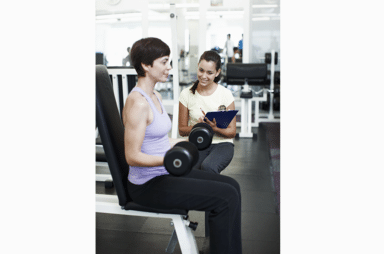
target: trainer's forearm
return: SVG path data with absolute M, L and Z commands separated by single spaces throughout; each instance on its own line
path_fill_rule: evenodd
M 226 128 L 224 129 L 216 127 L 213 127 L 213 130 L 216 135 L 220 137 L 229 138 L 229 139 L 231 138 L 235 138 L 236 134 L 236 129 L 230 128 Z
M 184 127 L 179 127 L 179 132 L 180 136 L 185 137 L 189 136 L 190 133 L 193 127 L 194 126 L 182 126 Z

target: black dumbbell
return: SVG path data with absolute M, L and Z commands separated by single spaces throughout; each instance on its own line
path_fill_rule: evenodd
M 189 142 L 193 143 L 198 149 L 199 150 L 203 150 L 207 148 L 211 145 L 214 132 L 213 131 L 212 127 L 206 123 L 196 123 L 198 124 L 194 125 L 189 135 Z
M 164 159 L 164 165 L 167 171 L 171 174 L 177 176 L 182 176 L 188 174 L 191 170 L 193 166 L 198 162 L 199 156 L 198 150 L 196 146 L 190 142 L 186 141 L 183 141 L 178 143 L 171 149 L 166 152 Z

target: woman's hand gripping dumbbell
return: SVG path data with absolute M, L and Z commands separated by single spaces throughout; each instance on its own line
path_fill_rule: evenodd
M 189 141 L 183 141 L 178 143 L 171 149 L 165 154 L 164 161 L 164 165 L 167 171 L 171 174 L 177 176 L 182 176 L 188 174 L 191 170 L 194 165 L 198 162 L 199 156 L 198 150 L 203 150 L 210 146 L 213 136 L 213 131 L 211 127 L 207 124 L 203 123 L 199 123 L 194 125 L 190 133 L 189 137 Z

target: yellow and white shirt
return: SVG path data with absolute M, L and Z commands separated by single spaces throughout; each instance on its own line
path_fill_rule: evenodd
M 201 109 L 206 113 L 213 111 L 218 111 L 219 105 L 225 105 L 227 108 L 233 101 L 234 103 L 234 98 L 231 91 L 219 84 L 214 93 L 208 96 L 203 96 L 199 94 L 196 90 L 194 95 L 190 89 L 192 86 L 187 87 L 180 93 L 179 100 L 189 111 L 189 115 L 188 126 L 193 126 L 197 123 L 199 118 L 203 115 Z M 223 142 L 229 142 L 233 143 L 233 139 L 229 139 L 221 137 L 214 135 L 212 142 L 212 144 L 215 144 Z

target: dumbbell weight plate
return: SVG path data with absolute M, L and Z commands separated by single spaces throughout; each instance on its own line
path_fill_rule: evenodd
M 199 157 L 197 148 L 193 144 L 189 142 L 184 141 L 178 143 L 171 149 L 166 153 L 164 160 L 164 165 L 168 172 L 173 175 L 178 176 L 186 175 L 190 172 L 192 168 L 197 162 Z
M 198 149 L 199 150 L 203 150 L 209 147 L 212 141 L 213 135 L 213 131 L 212 127 L 205 123 L 199 123 L 195 125 L 194 125 L 189 135 L 189 141 L 195 145 Z
M 204 122 L 201 122 L 196 124 L 192 127 L 194 128 L 199 127 L 204 127 L 208 129 L 213 136 L 214 133 L 212 127 L 208 124 Z
M 199 157 L 199 153 L 197 147 L 192 143 L 187 141 L 183 141 L 176 144 L 175 147 L 181 147 L 187 150 L 188 152 L 192 157 L 193 158 L 192 163 L 192 168 L 198 161 Z

